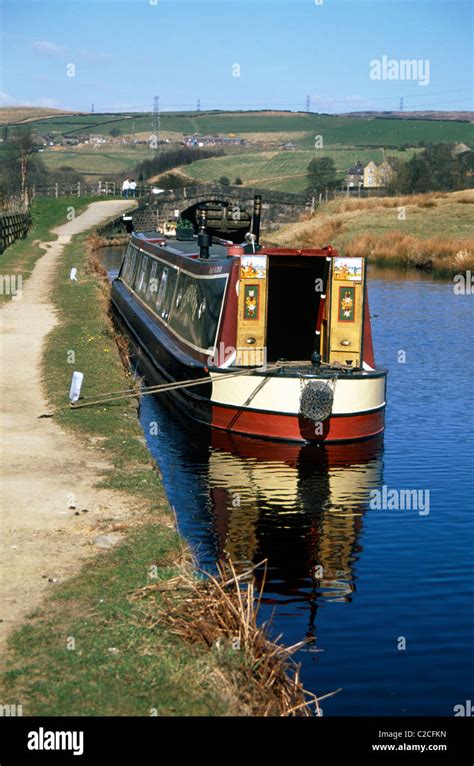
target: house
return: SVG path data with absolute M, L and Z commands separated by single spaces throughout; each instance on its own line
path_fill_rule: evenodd
M 394 174 L 394 170 L 388 162 L 385 160 L 378 164 L 371 160 L 364 168 L 363 181 L 364 188 L 382 188 L 387 187 L 393 178 Z
M 193 136 L 187 136 L 184 140 L 184 145 L 197 147 L 221 145 L 244 145 L 247 143 L 245 139 L 242 139 L 234 135 L 225 136 L 209 135 L 200 136 L 197 134 L 193 134 Z
M 345 186 L 352 188 L 358 188 L 363 185 L 364 175 L 364 169 L 363 165 L 358 161 L 354 166 L 350 167 L 346 174 L 345 181 Z
M 35 144 L 42 146 L 48 146 L 50 143 L 52 137 L 50 135 L 37 133 L 38 134 L 34 134 L 33 141 L 34 139 Z

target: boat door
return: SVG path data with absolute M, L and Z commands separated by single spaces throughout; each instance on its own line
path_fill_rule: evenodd
M 329 364 L 337 362 L 357 368 L 362 366 L 362 350 L 364 319 L 364 303 L 366 274 L 365 261 L 364 257 L 333 257 L 331 271 L 331 283 L 329 317 Z
M 241 255 L 239 281 L 236 362 L 236 366 L 263 366 L 266 361 L 267 295 L 268 291 L 267 275 L 268 271 L 268 256 L 256 253 L 258 254 Z

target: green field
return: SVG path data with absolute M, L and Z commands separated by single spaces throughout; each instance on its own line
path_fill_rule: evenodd
M 62 166 L 70 166 L 79 172 L 85 174 L 111 174 L 131 171 L 133 167 L 143 160 L 153 156 L 153 152 L 143 148 L 135 149 L 111 145 L 97 149 L 88 149 L 57 151 L 59 150 L 46 149 L 41 155 L 43 162 L 48 170 L 56 170 Z
M 333 159 L 338 173 L 342 179 L 350 166 L 359 160 L 365 164 L 371 160 L 382 162 L 384 150 L 375 148 L 370 149 L 330 147 L 325 149 L 313 150 L 254 151 L 237 155 L 212 158 L 198 161 L 181 169 L 183 174 L 199 182 L 216 182 L 222 176 L 226 176 L 233 183 L 236 177 L 240 177 L 245 185 L 256 186 L 281 191 L 301 192 L 307 187 L 307 168 L 310 161 L 316 157 L 328 156 Z M 414 150 L 405 152 L 391 151 L 390 156 L 400 156 L 408 160 Z
M 326 144 L 346 144 L 360 146 L 399 146 L 403 144 L 417 145 L 420 141 L 431 142 L 449 142 L 462 141 L 472 145 L 474 141 L 474 127 L 472 123 L 449 120 L 407 119 L 394 118 L 321 115 L 309 113 L 275 112 L 161 112 L 161 130 L 182 133 L 215 134 L 266 132 L 307 132 L 308 147 L 314 143 L 314 135 L 321 134 Z M 92 132 L 109 134 L 111 129 L 118 128 L 125 133 L 132 133 L 132 123 L 136 132 L 152 130 L 152 113 L 129 113 L 125 114 L 97 114 L 62 116 L 30 122 L 32 128 L 46 132 L 73 135 L 78 132 Z

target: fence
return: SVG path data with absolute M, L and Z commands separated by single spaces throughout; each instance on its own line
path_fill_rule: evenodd
M 123 197 L 122 193 L 121 184 L 109 181 L 99 181 L 92 183 L 85 183 L 79 182 L 71 184 L 63 183 L 57 183 L 44 186 L 33 186 L 31 190 L 31 199 L 38 197 L 48 197 L 55 198 L 67 196 L 87 197 L 88 196 L 104 196 Z M 136 188 L 134 196 L 130 192 L 129 197 L 133 196 L 139 198 L 149 194 L 151 189 L 149 186 L 141 185 Z
M 31 221 L 29 213 L 9 213 L 0 215 L 0 253 L 3 253 L 4 250 L 17 239 L 21 237 L 26 238 Z

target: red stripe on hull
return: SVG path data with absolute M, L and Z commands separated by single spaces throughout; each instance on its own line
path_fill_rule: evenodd
M 300 417 L 230 408 L 226 408 L 213 404 L 211 425 L 215 428 L 231 431 L 237 433 L 272 439 L 303 442 L 330 442 L 349 441 L 368 438 L 384 431 L 384 407 L 374 412 L 334 417 L 330 418 L 322 423 L 322 433 L 318 433 L 314 423 Z

